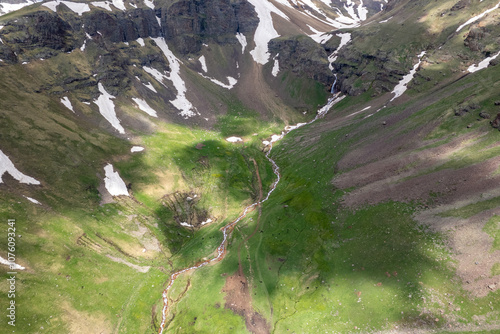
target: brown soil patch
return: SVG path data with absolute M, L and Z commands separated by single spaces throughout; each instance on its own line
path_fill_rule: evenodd
M 255 334 L 263 334 L 270 333 L 270 326 L 260 314 L 254 311 L 251 302 L 251 298 L 248 285 L 248 281 L 244 275 L 240 266 L 239 270 L 234 274 L 226 278 L 226 283 L 222 290 L 225 294 L 225 308 L 232 310 L 234 313 L 244 317 L 247 330 Z
M 487 221 L 494 215 L 500 215 L 500 208 L 484 211 L 472 217 L 465 219 L 457 217 L 443 217 L 438 215 L 456 207 L 458 203 L 454 203 L 450 205 L 442 205 L 436 208 L 424 211 L 415 216 L 420 223 L 430 226 L 433 230 L 446 233 L 448 237 L 448 245 L 453 250 L 455 259 L 457 260 L 456 269 L 457 274 L 462 281 L 464 289 L 470 292 L 475 297 L 485 297 L 489 292 L 498 290 L 500 287 L 500 275 L 491 276 L 491 270 L 494 264 L 500 262 L 500 250 L 490 251 L 494 240 L 483 229 Z M 478 198 L 472 198 L 459 204 L 462 206 L 476 202 Z M 493 197 L 500 196 L 500 189 L 497 188 Z
M 68 333 L 73 334 L 85 334 L 92 333 L 107 334 L 112 332 L 111 323 L 107 320 L 105 316 L 101 315 L 92 315 L 88 313 L 78 311 L 72 307 L 72 305 L 68 302 L 63 302 L 61 306 L 64 312 L 63 319 L 67 324 Z

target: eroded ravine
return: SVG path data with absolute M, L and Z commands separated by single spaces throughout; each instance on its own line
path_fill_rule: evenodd
M 227 241 L 230 233 L 239 221 L 240 221 L 257 206 L 267 201 L 272 193 L 276 188 L 281 178 L 278 165 L 270 156 L 272 149 L 274 143 L 280 140 L 289 133 L 294 130 L 312 123 L 323 117 L 329 110 L 332 106 L 344 98 L 337 93 L 337 94 L 330 98 L 325 106 L 320 109 L 314 119 L 306 123 L 302 123 L 292 126 L 288 126 L 282 131 L 281 135 L 273 135 L 270 142 L 264 142 L 269 149 L 265 155 L 268 160 L 273 166 L 273 171 L 277 178 L 276 179 L 271 186 L 265 198 L 246 207 L 241 215 L 234 221 L 226 225 L 221 229 L 223 233 L 223 240 L 217 248 L 217 256 L 211 259 L 202 262 L 190 267 L 177 271 L 170 275 L 169 281 L 167 286 L 162 293 L 163 300 L 162 319 L 159 330 L 159 334 L 162 334 L 165 329 L 168 311 L 168 293 L 178 276 L 186 272 L 198 269 L 211 263 L 221 261 L 225 256 L 227 249 Z

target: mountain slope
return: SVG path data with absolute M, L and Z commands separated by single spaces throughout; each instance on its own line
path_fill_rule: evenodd
M 499 331 L 498 174 L 497 130 L 498 94 L 499 11 L 497 1 L 262 1 L 129 1 L 105 2 L 45 1 L 0 17 L 0 114 L 1 220 L 15 225 L 16 297 L 9 297 L 7 280 L 1 286 L 0 304 L 16 303 L 16 330 L 25 333 L 157 333 L 163 318 L 162 293 L 172 273 L 214 257 L 223 237 L 220 229 L 238 217 L 246 206 L 260 200 L 276 179 L 271 162 L 264 155 L 270 141 L 288 125 L 309 121 L 334 93 L 340 99 L 323 119 L 297 129 L 275 143 L 270 156 L 280 167 L 281 179 L 270 197 L 238 223 L 230 235 L 225 259 L 179 276 L 169 291 L 165 332 L 269 333 L 368 332 L 452 332 Z M 2 274 L 8 278 L 10 249 L 1 243 Z M 0 328 L 13 329 L 5 321 Z

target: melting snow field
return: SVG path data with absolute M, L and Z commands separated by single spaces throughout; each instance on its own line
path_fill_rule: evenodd
M 61 99 L 61 103 L 69 109 L 74 113 L 74 110 L 72 105 L 68 97 L 66 96 Z
M 15 263 L 10 262 L 4 258 L 0 256 L 0 263 L 9 266 L 10 271 L 11 270 L 23 270 L 26 268 L 22 266 Z
M 469 66 L 468 71 L 468 72 L 473 73 L 480 70 L 488 67 L 491 60 L 496 59 L 500 54 L 500 50 L 498 53 L 493 56 L 485 58 L 485 59 L 476 65 L 476 64 Z
M 28 2 L 20 3 L 1 3 L 0 6 L 0 15 L 3 15 L 20 9 L 26 6 L 32 5 L 33 4 L 37 2 L 35 1 L 26 1 Z
M 155 110 L 151 108 L 145 100 L 138 98 L 132 98 L 133 101 L 138 105 L 139 109 L 145 112 L 149 115 L 153 117 L 157 117 L 157 114 Z
M 136 40 L 139 45 L 143 47 L 145 46 L 145 43 L 143 38 L 139 38 Z
M 186 86 L 184 81 L 180 75 L 180 62 L 175 56 L 169 49 L 163 37 L 159 37 L 155 38 L 152 38 L 167 58 L 169 62 L 171 70 L 169 78 L 172 82 L 177 91 L 177 99 L 170 101 L 177 109 L 181 111 L 181 117 L 188 118 L 196 115 L 194 106 L 191 103 L 185 96 L 186 92 Z
M 206 63 L 206 61 L 204 55 L 202 55 L 201 57 L 200 55 L 199 61 L 202 67 L 202 70 L 206 73 L 208 70 Z
M 119 120 L 116 115 L 114 103 L 111 99 L 114 99 L 115 97 L 111 95 L 106 91 L 101 83 L 98 83 L 98 88 L 101 94 L 98 99 L 93 102 L 98 106 L 101 114 L 119 133 L 123 134 L 125 133 L 124 129 L 121 125 Z
M 422 58 L 425 54 L 424 50 L 422 53 L 418 55 L 419 60 L 417 64 L 415 64 L 412 70 L 406 75 L 403 78 L 396 86 L 392 92 L 392 93 L 396 95 L 389 101 L 392 101 L 401 96 L 407 89 L 407 85 L 413 78 L 415 74 L 417 69 L 420 65 L 422 60 Z
M 238 137 L 233 137 L 235 136 L 226 138 L 226 141 L 233 143 L 239 142 L 243 142 L 242 138 Z
M 144 150 L 144 147 L 138 146 L 133 146 L 131 149 L 131 153 L 140 152 Z
M 279 56 L 279 52 L 273 59 L 274 59 L 274 64 L 272 70 L 272 74 L 275 78 L 278 75 L 279 71 L 279 63 L 278 59 L 275 59 Z
M 307 25 L 309 29 L 314 33 L 307 36 L 311 37 L 316 43 L 323 44 L 330 40 L 333 35 L 327 33 L 321 32 L 315 29 L 309 25 Z
M 85 12 L 89 12 L 90 8 L 88 4 L 84 3 L 80 3 L 67 1 L 63 1 L 55 0 L 57 1 L 52 1 L 44 3 L 43 6 L 45 6 L 55 12 L 57 12 L 57 6 L 62 3 L 62 4 L 66 5 L 69 9 L 76 13 L 80 16 Z
M 24 197 L 31 202 L 35 204 L 42 205 L 40 202 L 35 199 L 31 198 L 32 197 L 24 196 L 23 194 L 23 198 Z
M 241 45 L 242 47 L 242 54 L 244 54 L 245 49 L 247 45 L 247 41 L 245 35 L 242 35 L 244 34 L 238 32 L 236 35 L 236 37 Z
M 263 65 L 267 63 L 269 59 L 268 44 L 270 40 L 280 36 L 274 28 L 271 13 L 274 13 L 282 17 L 287 20 L 289 20 L 287 16 L 283 12 L 278 9 L 271 3 L 267 1 L 257 0 L 248 0 L 255 8 L 255 10 L 259 19 L 259 23 L 254 35 L 255 48 L 250 53 L 255 61 L 256 62 Z
M 229 84 L 225 84 L 222 82 L 216 79 L 212 78 L 202 75 L 204 77 L 208 79 L 214 83 L 220 86 L 229 90 L 233 88 L 237 82 L 237 79 L 234 78 L 229 76 L 227 77 Z
M 97 7 L 105 9 L 109 11 L 113 11 L 112 10 L 110 6 L 110 3 L 107 1 L 103 1 L 105 2 L 91 2 L 92 5 Z
M 0 149 L 0 183 L 3 183 L 2 177 L 6 172 L 10 174 L 13 178 L 22 183 L 26 184 L 39 185 L 40 183 L 39 181 L 22 173 L 17 169 L 9 158 Z
M 340 44 L 339 45 L 337 49 L 328 57 L 329 65 L 330 70 L 334 70 L 333 69 L 332 63 L 336 61 L 338 53 L 343 47 L 351 41 L 351 33 L 338 33 L 337 36 L 341 38 Z
M 456 32 L 458 32 L 466 26 L 482 18 L 489 13 L 499 8 L 500 6 L 500 1 L 497 5 L 470 19 L 463 24 L 459 26 L 456 30 Z
M 118 173 L 114 171 L 112 164 L 109 164 L 104 167 L 105 172 L 105 176 L 104 180 L 105 184 L 105 187 L 112 196 L 118 196 L 122 195 L 129 196 L 127 188 L 125 182 L 121 178 Z

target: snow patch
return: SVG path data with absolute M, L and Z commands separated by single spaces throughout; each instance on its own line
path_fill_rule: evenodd
M 69 109 L 74 113 L 74 110 L 72 105 L 68 97 L 66 96 L 61 99 L 61 103 Z
M 330 40 L 333 35 L 327 33 L 321 32 L 315 29 L 309 25 L 307 25 L 309 29 L 314 33 L 307 36 L 311 37 L 316 43 L 323 44 Z
M 467 21 L 463 24 L 459 26 L 456 30 L 456 32 L 458 32 L 466 26 L 482 18 L 489 13 L 499 8 L 500 4 L 500 1 L 497 5 L 489 9 L 474 17 L 473 17 Z
M 16 11 L 22 8 L 36 3 L 36 1 L 25 1 L 27 2 L 17 3 L 1 3 L 0 6 L 0 15 L 3 15 L 11 12 Z
M 500 54 L 500 52 L 499 52 L 493 56 L 485 58 L 485 59 L 477 64 L 478 65 L 474 64 L 470 66 L 469 65 L 468 72 L 472 73 L 476 72 L 480 70 L 488 67 L 491 60 L 496 59 Z
M 238 40 L 242 47 L 242 54 L 244 54 L 245 49 L 247 45 L 247 43 L 246 36 L 239 32 L 236 35 L 237 40 Z
M 85 12 L 89 12 L 90 8 L 88 4 L 84 3 L 80 3 L 67 1 L 63 1 L 55 0 L 57 1 L 53 1 L 47 2 L 43 4 L 42 5 L 50 9 L 55 12 L 57 12 L 57 6 L 62 3 L 62 4 L 66 5 L 69 9 L 76 13 L 80 16 Z
M 233 136 L 231 137 L 226 138 L 226 141 L 233 143 L 239 142 L 243 142 L 242 138 Z
M 109 164 L 104 167 L 105 173 L 104 184 L 105 182 L 105 187 L 109 193 L 113 196 L 121 196 L 119 195 L 129 196 L 129 194 L 125 183 L 120 176 L 119 173 L 114 171 L 112 164 Z
M 144 4 L 148 7 L 152 9 L 155 9 L 154 2 L 153 0 L 144 0 Z
M 199 59 L 200 64 L 201 62 L 202 70 L 206 73 L 208 71 L 205 58 L 203 54 Z
M 133 146 L 131 149 L 131 153 L 140 152 L 144 150 L 144 147 L 138 146 Z
M 227 78 L 229 84 L 225 84 L 222 82 L 218 80 L 201 74 L 204 78 L 208 79 L 214 83 L 220 86 L 229 90 L 233 88 L 237 82 L 237 79 L 234 78 L 229 76 Z
M 330 70 L 334 70 L 333 69 L 332 63 L 336 61 L 338 53 L 343 47 L 351 41 L 351 33 L 338 33 L 337 36 L 341 38 L 340 44 L 339 45 L 337 49 L 328 57 Z
M 140 46 L 144 47 L 145 45 L 144 39 L 139 37 L 136 41 Z
M 254 35 L 255 48 L 250 52 L 255 62 L 263 65 L 267 63 L 270 55 L 268 51 L 268 44 L 270 40 L 280 36 L 274 28 L 271 13 L 274 13 L 282 17 L 287 20 L 290 20 L 286 15 L 274 6 L 271 2 L 259 0 L 248 0 L 255 8 L 255 10 L 259 19 L 259 23 Z
M 184 117 L 184 118 L 188 118 L 196 115 L 194 106 L 191 103 L 186 97 L 186 86 L 184 81 L 180 75 L 180 62 L 175 56 L 169 48 L 165 41 L 161 36 L 156 38 L 152 38 L 167 58 L 169 62 L 171 70 L 169 78 L 172 82 L 177 91 L 177 96 L 175 100 L 170 101 L 177 109 L 181 111 L 180 115 Z
M 143 85 L 152 91 L 156 93 L 157 93 L 156 89 L 154 87 L 149 81 L 147 84 L 143 83 Z
M 151 108 L 145 100 L 138 98 L 132 98 L 133 101 L 138 105 L 139 109 L 145 112 L 149 115 L 153 117 L 157 117 L 157 112 L 152 108 Z
M 393 18 L 393 16 L 389 17 L 389 18 L 385 20 L 379 21 L 379 23 L 385 23 L 389 21 L 389 20 Z
M 279 56 L 279 52 L 273 59 L 274 59 L 274 64 L 272 70 L 272 74 L 275 78 L 278 75 L 279 71 L 279 62 L 277 58 Z
M 413 78 L 415 74 L 417 69 L 420 65 L 422 60 L 422 58 L 425 54 L 425 51 L 424 51 L 418 55 L 419 60 L 417 64 L 415 64 L 412 70 L 406 75 L 403 78 L 396 86 L 392 92 L 392 93 L 396 95 L 389 101 L 392 101 L 401 96 L 407 89 L 407 85 Z
M 122 0 L 112 0 L 113 5 L 117 8 L 123 11 L 127 10 L 126 9 L 125 4 L 124 6 L 124 1 Z
M 0 149 L 0 183 L 3 183 L 2 177 L 6 172 L 10 174 L 13 178 L 22 183 L 26 184 L 39 185 L 40 183 L 39 181 L 22 173 L 17 169 L 9 158 Z
M 113 11 L 112 10 L 110 6 L 110 3 L 107 1 L 99 2 L 91 2 L 91 3 L 93 6 L 105 9 L 109 11 Z
M 35 204 L 42 205 L 40 202 L 35 199 L 31 198 L 32 197 L 24 196 L 23 194 L 23 198 L 24 197 L 31 202 Z
M 359 111 L 353 113 L 345 117 L 351 117 L 362 112 L 367 110 L 371 108 L 371 106 L 369 106 Z
M 202 221 L 201 224 L 202 226 L 206 224 L 211 223 L 213 220 L 209 218 L 205 221 Z
M 186 227 L 194 227 L 194 226 L 189 224 L 186 222 L 181 222 L 180 225 Z
M 0 256 L 0 264 L 6 265 L 10 267 L 8 268 L 11 270 L 23 270 L 26 268 L 22 266 L 15 263 L 11 262 Z
M 123 134 L 125 133 L 124 129 L 121 125 L 119 120 L 116 115 L 114 103 L 111 99 L 114 99 L 115 97 L 109 94 L 103 87 L 102 83 L 98 83 L 98 89 L 101 94 L 97 100 L 93 101 L 99 108 L 99 111 L 104 118 L 120 133 Z

